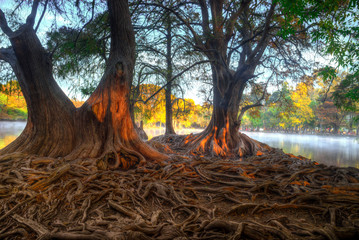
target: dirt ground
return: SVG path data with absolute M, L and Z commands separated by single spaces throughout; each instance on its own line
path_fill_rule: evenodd
M 100 159 L 85 159 L 69 162 L 61 158 L 56 159 L 14 154 L 0 157 L 0 239 L 112 239 L 131 240 L 160 239 L 164 240 L 207 239 L 359 239 L 359 169 L 330 167 L 316 163 L 304 158 L 286 154 L 276 148 L 267 154 L 240 159 L 223 159 L 212 157 L 172 154 L 170 160 L 161 163 L 147 162 L 129 170 L 107 170 L 106 163 Z M 164 147 L 159 143 L 152 143 L 157 146 Z

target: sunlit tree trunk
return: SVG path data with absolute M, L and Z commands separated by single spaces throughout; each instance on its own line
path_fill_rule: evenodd
M 192 146 L 192 152 L 208 153 L 225 157 L 230 156 L 241 156 L 259 154 L 261 150 L 269 147 L 254 140 L 239 132 L 239 128 L 243 114 L 248 108 L 239 108 L 247 82 L 254 77 L 254 73 L 268 44 L 269 37 L 268 32 L 270 27 L 269 23 L 273 15 L 276 3 L 273 1 L 266 17 L 263 27 L 264 31 L 259 40 L 255 46 L 249 41 L 243 43 L 241 52 L 239 55 L 238 65 L 233 71 L 231 68 L 231 56 L 228 46 L 230 41 L 233 37 L 234 29 L 238 20 L 241 19 L 246 22 L 240 27 L 240 31 L 245 39 L 249 37 L 251 32 L 248 15 L 250 1 L 241 1 L 239 8 L 234 12 L 224 17 L 224 9 L 226 6 L 226 1 L 222 0 L 198 1 L 201 11 L 202 29 L 201 38 L 193 29 L 190 28 L 196 42 L 196 47 L 205 54 L 211 63 L 213 87 L 213 111 L 210 123 L 204 131 L 197 135 L 191 135 L 186 138 L 184 143 Z
M 231 75 L 228 69 L 224 68 L 221 64 L 214 61 L 216 64 L 212 64 L 213 88 L 214 97 L 213 98 L 213 110 L 211 119 L 209 124 L 203 132 L 197 135 L 191 135 L 185 139 L 185 143 L 194 146 L 191 151 L 195 153 L 208 153 L 210 152 L 216 155 L 224 157 L 252 155 L 255 154 L 267 146 L 250 138 L 246 135 L 239 132 L 239 128 L 241 123 L 241 119 L 238 119 L 240 103 L 247 80 L 248 71 L 235 75 Z
M 20 152 L 45 156 L 57 157 L 61 156 L 67 159 L 84 158 L 95 158 L 103 168 L 128 168 L 143 160 L 163 160 L 168 157 L 156 151 L 143 142 L 136 133 L 129 111 L 129 93 L 132 82 L 134 62 L 134 49 L 135 43 L 127 0 L 108 0 L 109 18 L 111 29 L 111 51 L 105 72 L 97 88 L 81 108 L 76 109 L 56 83 L 52 76 L 51 60 L 41 45 L 31 25 L 25 25 L 26 29 L 21 31 L 16 37 L 11 38 L 12 47 L 15 53 L 12 66 L 18 78 L 28 106 L 29 118 L 26 128 L 19 138 L 7 147 L 1 150 L 0 154 L 15 152 Z

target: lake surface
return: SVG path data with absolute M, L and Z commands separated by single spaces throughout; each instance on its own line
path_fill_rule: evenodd
M 15 140 L 17 136 L 19 136 L 25 127 L 26 126 L 26 122 L 24 121 L 0 121 L 0 149 L 4 147 L 10 143 L 14 140 Z
M 345 167 L 351 166 L 354 167 L 359 168 L 359 138 L 340 136 L 325 136 L 305 135 L 289 134 L 256 132 L 242 132 L 257 140 L 265 143 L 273 147 L 280 148 L 285 152 L 303 156 L 323 164 Z M 26 124 L 26 122 L 20 122 L 0 121 L 0 149 L 6 146 L 18 136 L 22 131 Z M 158 135 L 164 134 L 164 129 L 145 129 L 150 139 L 151 138 Z M 183 129 L 176 132 L 179 134 L 187 134 L 200 132 L 202 130 L 194 129 Z
M 352 166 L 353 167 L 359 168 L 359 138 L 344 136 L 328 136 L 306 135 L 274 133 L 257 132 L 242 132 L 257 140 L 265 143 L 273 147 L 279 148 L 287 153 L 291 153 L 295 155 L 301 155 L 317 162 L 335 166 L 346 167 Z

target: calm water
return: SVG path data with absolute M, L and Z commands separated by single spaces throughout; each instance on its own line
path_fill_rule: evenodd
M 340 136 L 326 136 L 304 135 L 274 133 L 252 132 L 242 132 L 259 141 L 266 143 L 271 146 L 282 149 L 285 152 L 303 156 L 323 164 L 345 167 L 351 166 L 354 167 L 359 168 L 359 138 Z
M 16 137 L 20 135 L 22 131 L 25 127 L 26 126 L 26 122 L 8 121 L 0 121 L 0 149 L 4 147 L 13 141 Z
M 255 132 L 242 132 L 259 141 L 266 143 L 270 146 L 283 149 L 284 152 L 291 153 L 309 158 L 320 163 L 337 166 L 346 167 L 350 166 L 359 168 L 359 138 L 339 136 L 332 137 L 324 136 L 304 135 L 288 134 Z M 17 137 L 22 131 L 26 124 L 25 122 L 14 122 L 0 121 L 0 149 L 7 145 Z M 151 138 L 164 133 L 164 129 L 145 129 L 150 139 Z M 192 132 L 195 133 L 201 131 L 196 129 L 184 129 L 176 132 L 179 134 L 188 134 Z

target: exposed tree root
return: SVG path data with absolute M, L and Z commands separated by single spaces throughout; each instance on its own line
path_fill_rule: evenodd
M 272 148 L 265 144 L 257 141 L 239 132 L 231 135 L 226 132 L 229 132 L 222 129 L 217 135 L 217 129 L 213 129 L 210 131 L 206 130 L 203 132 L 198 134 L 182 135 L 166 135 L 155 137 L 150 140 L 150 144 L 155 148 L 162 152 L 171 153 L 178 151 L 194 155 L 217 156 L 223 158 L 243 157 L 253 155 L 260 156 L 273 150 Z
M 238 159 L 227 159 L 199 156 L 173 156 L 164 166 L 154 161 L 144 162 L 135 168 L 127 170 L 110 170 L 111 166 L 104 167 L 100 162 L 111 164 L 111 153 L 96 161 L 90 158 L 68 161 L 61 158 L 38 158 L 34 156 L 14 155 L 2 157 L 0 163 L 0 239 L 119 239 L 123 240 L 140 239 L 280 239 L 353 239 L 359 238 L 359 170 L 355 168 L 340 168 L 317 165 L 309 160 L 286 154 L 277 150 L 264 155 Z

